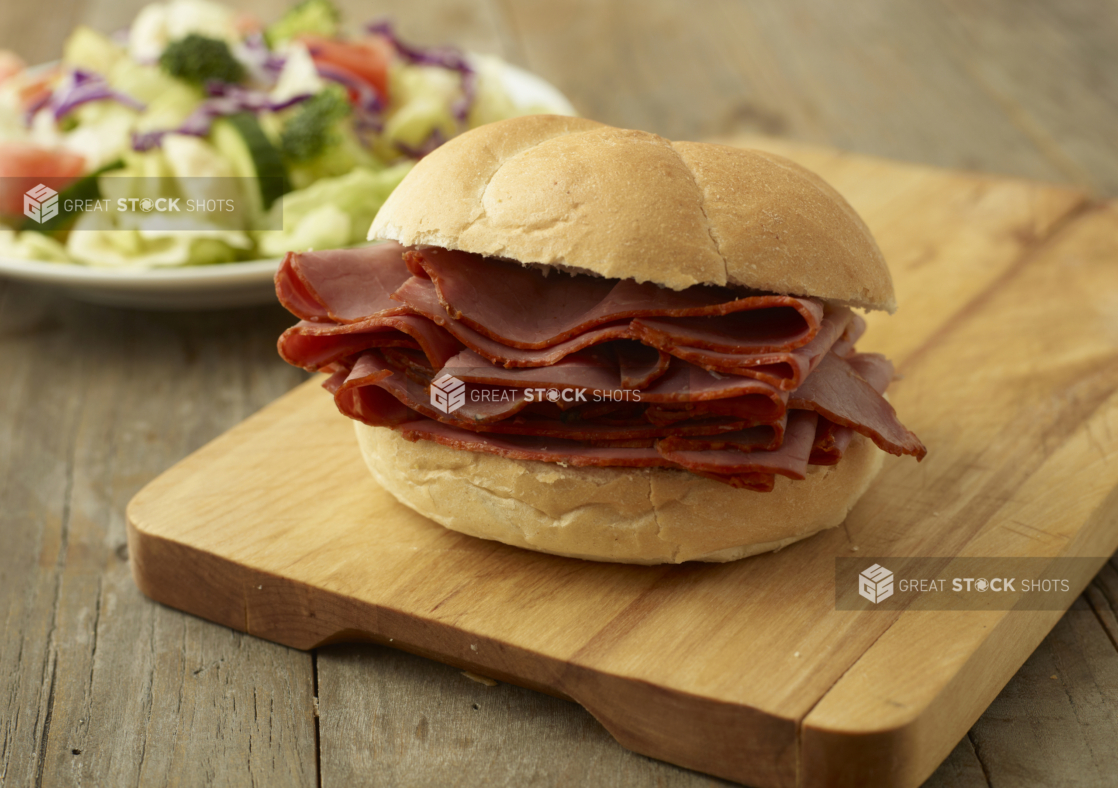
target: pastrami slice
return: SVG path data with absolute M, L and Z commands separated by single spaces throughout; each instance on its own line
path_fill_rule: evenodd
M 282 305 L 301 319 L 316 322 L 357 322 L 376 315 L 401 314 L 407 311 L 397 302 L 392 301 L 391 296 L 411 275 L 403 259 L 404 248 L 396 242 L 384 242 L 361 248 L 288 253 L 275 277 L 277 296 Z

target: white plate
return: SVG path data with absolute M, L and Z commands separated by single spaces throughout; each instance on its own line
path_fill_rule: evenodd
M 59 288 L 73 298 L 87 302 L 115 306 L 167 310 L 196 309 L 215 309 L 263 304 L 276 301 L 273 278 L 280 260 L 264 260 L 204 266 L 158 269 L 107 269 L 67 263 L 55 263 L 0 257 L 0 275 L 26 282 Z
M 149 269 L 129 268 L 124 269 L 92 267 L 68 263 L 53 263 L 0 256 L 0 276 L 34 284 L 58 288 L 75 299 L 87 302 L 114 306 L 166 310 L 215 309 L 275 303 L 273 276 L 281 260 L 275 259 L 190 267 Z M 556 114 L 576 115 L 574 108 L 562 93 L 542 78 L 507 63 L 502 78 L 514 103 L 520 108 L 545 107 Z

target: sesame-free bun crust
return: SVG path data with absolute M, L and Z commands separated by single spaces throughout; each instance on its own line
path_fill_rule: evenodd
M 453 449 L 429 440 L 410 442 L 396 431 L 354 422 L 363 456 L 374 478 L 404 505 L 452 530 L 533 550 L 577 558 L 639 564 L 678 563 L 691 560 L 724 562 L 776 549 L 842 522 L 881 468 L 884 454 L 868 440 L 856 434 L 838 465 L 810 466 L 806 480 L 796 481 L 777 476 L 774 491 L 765 494 L 739 489 L 680 470 L 659 468 L 565 467 L 555 463 L 515 460 L 489 454 Z
M 816 174 L 776 154 L 721 145 L 671 141 L 650 133 L 616 128 L 580 118 L 533 115 L 485 125 L 451 140 L 421 160 L 389 197 L 370 228 L 369 239 L 393 239 L 407 246 L 427 245 L 641 281 L 680 290 L 696 284 L 732 285 L 785 294 L 817 297 L 841 304 L 893 312 L 895 301 L 889 270 L 866 225 L 843 198 Z

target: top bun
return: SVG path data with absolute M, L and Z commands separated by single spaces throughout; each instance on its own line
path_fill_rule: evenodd
M 894 312 L 896 306 L 891 278 L 883 256 L 865 224 L 839 193 L 812 172 L 776 154 L 721 145 L 671 141 L 650 133 L 616 128 L 581 118 L 533 115 L 485 125 L 451 140 L 421 160 L 391 195 L 372 223 L 369 239 L 393 239 L 407 246 L 428 245 L 599 274 L 604 277 L 648 281 L 677 290 L 698 284 L 729 285 L 799 296 L 813 296 L 844 305 Z

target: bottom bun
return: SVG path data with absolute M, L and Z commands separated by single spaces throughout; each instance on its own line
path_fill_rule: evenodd
M 453 449 L 431 441 L 410 442 L 394 430 L 355 423 L 359 445 L 373 477 L 400 502 L 449 529 L 519 547 L 575 558 L 639 564 L 679 563 L 686 561 L 725 562 L 776 549 L 842 522 L 882 467 L 884 454 L 867 439 L 857 434 L 837 466 L 810 466 L 806 480 L 794 481 L 778 475 L 771 493 L 745 491 L 680 470 L 659 468 L 573 467 Z

